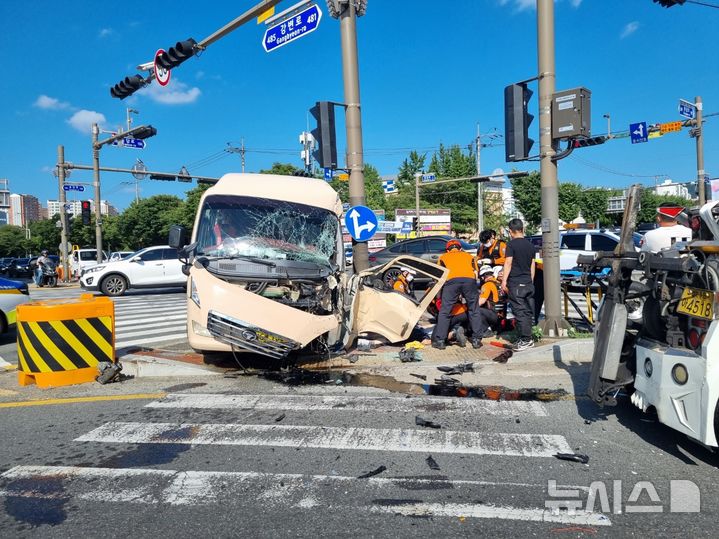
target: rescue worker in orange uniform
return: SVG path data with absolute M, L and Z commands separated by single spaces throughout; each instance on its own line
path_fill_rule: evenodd
M 496 231 L 488 229 L 481 232 L 479 238 L 479 246 L 477 252 L 478 263 L 493 266 L 503 266 L 506 258 L 506 250 L 507 244 L 504 240 L 498 239 Z
M 452 307 L 450 314 L 450 319 L 449 326 L 451 330 L 447 337 L 451 341 L 452 337 L 460 347 L 466 347 L 467 342 L 468 324 L 468 307 L 464 302 L 460 301 Z M 438 317 L 438 313 L 441 308 L 442 303 L 441 298 L 436 297 L 430 305 L 429 311 L 433 316 Z
M 412 292 L 412 288 L 411 284 L 416 274 L 416 271 L 406 267 L 400 267 L 400 273 L 395 281 L 393 285 L 393 290 L 401 292 L 410 296 Z
M 445 349 L 450 326 L 451 311 L 461 296 L 465 299 L 469 312 L 469 321 L 472 332 L 471 345 L 476 349 L 481 347 L 480 318 L 479 314 L 478 293 L 476 282 L 476 267 L 475 258 L 470 254 L 463 251 L 460 242 L 454 238 L 446 243 L 446 252 L 439 257 L 438 264 L 447 268 L 449 272 L 441 294 L 441 305 L 436 325 L 432 337 L 432 347 L 440 349 Z
M 495 326 L 498 321 L 498 316 L 495 308 L 499 301 L 499 283 L 495 277 L 494 272 L 491 266 L 482 266 L 479 271 L 479 276 L 481 283 L 478 302 L 480 307 L 481 331 L 480 336 L 484 336 L 488 329 Z

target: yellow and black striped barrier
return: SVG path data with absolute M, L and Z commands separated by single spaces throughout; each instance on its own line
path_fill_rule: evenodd
M 84 294 L 78 299 L 49 300 L 26 303 L 17 307 L 18 381 L 20 385 L 36 384 L 40 387 L 61 386 L 94 381 L 98 374 L 98 362 L 115 362 L 114 343 L 114 304 L 108 297 L 96 297 L 90 294 Z

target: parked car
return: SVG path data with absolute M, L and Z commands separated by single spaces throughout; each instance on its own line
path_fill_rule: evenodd
M 350 246 L 346 247 L 345 248 L 345 262 L 347 266 L 349 266 L 353 265 L 353 248 Z
M 32 270 L 30 266 L 30 258 L 17 258 L 12 260 L 8 269 L 7 273 L 9 278 L 27 277 L 28 278 L 32 277 Z
M 16 324 L 16 307 L 20 304 L 30 301 L 28 286 L 26 283 L 0 278 L 0 333 L 6 333 L 11 325 Z
M 0 258 L 0 274 L 7 274 L 8 270 L 9 267 L 13 259 L 12 257 L 2 257 L 4 258 Z
M 581 254 L 592 254 L 598 251 L 613 251 L 620 240 L 620 236 L 616 233 L 604 229 L 594 230 L 590 229 L 588 230 L 575 230 L 560 232 L 560 270 L 564 271 L 571 270 L 577 266 L 577 257 Z M 542 241 L 542 235 L 535 235 L 528 238 L 541 255 Z M 639 250 L 642 238 L 641 234 L 633 233 L 633 242 L 636 250 Z
M 114 251 L 116 252 L 111 252 L 109 259 L 110 262 L 121 260 L 123 260 L 133 254 L 134 254 L 135 251 Z
M 401 241 L 380 251 L 369 254 L 369 263 L 370 267 L 386 264 L 398 256 L 405 254 L 413 256 L 436 263 L 441 255 L 446 252 L 446 242 L 451 239 L 457 239 L 450 236 L 440 235 L 423 237 Z M 393 267 L 386 271 L 383 277 L 385 284 L 390 285 L 394 282 L 399 272 L 399 267 Z M 463 250 L 475 255 L 477 250 L 477 246 L 460 239 Z M 422 279 L 417 279 L 417 285 L 423 285 Z
M 90 267 L 97 265 L 97 249 L 87 248 L 89 249 L 82 249 L 76 250 L 71 253 L 71 267 L 76 274 L 81 276 L 84 271 Z M 108 260 L 107 254 L 103 251 L 102 254 L 102 259 L 104 263 Z
M 80 282 L 84 289 L 92 291 L 98 290 L 109 296 L 121 296 L 130 288 L 150 288 L 187 286 L 187 277 L 182 271 L 182 263 L 178 259 L 177 249 L 166 246 L 153 246 L 138 251 L 128 258 L 122 260 L 104 263 L 87 268 L 81 277 Z
M 636 228 L 636 232 L 643 236 L 647 232 L 651 230 L 655 229 L 659 226 L 658 223 L 654 222 L 652 223 L 644 223 L 638 224 Z

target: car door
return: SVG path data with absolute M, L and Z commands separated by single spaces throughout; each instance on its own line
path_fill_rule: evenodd
M 165 272 L 162 247 L 154 249 L 150 249 L 133 258 L 129 261 L 128 274 L 131 285 L 140 286 L 150 286 L 163 284 Z
M 589 254 L 586 244 L 587 238 L 585 233 L 567 233 L 560 236 L 560 270 L 571 270 L 577 266 L 577 259 L 580 254 Z
M 352 277 L 349 288 L 351 303 L 349 326 L 351 330 L 350 343 L 360 333 L 377 333 L 393 343 L 407 339 L 420 318 L 446 281 L 447 269 L 429 261 L 406 255 L 402 255 L 384 266 L 364 271 Z M 417 278 L 423 278 L 431 281 L 425 293 L 419 300 L 388 287 L 382 282 L 382 274 L 394 264 L 414 269 L 417 273 Z
M 164 265 L 164 283 L 168 285 L 180 285 L 185 284 L 187 280 L 187 276 L 182 273 L 182 268 L 183 264 L 178 258 L 178 254 L 177 249 L 171 248 L 162 249 Z
M 426 255 L 422 257 L 436 263 L 441 255 L 446 252 L 446 245 L 447 241 L 439 238 L 432 239 L 426 240 L 426 244 L 427 250 Z

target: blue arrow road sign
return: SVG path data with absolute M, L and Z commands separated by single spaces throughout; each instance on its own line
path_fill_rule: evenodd
M 648 133 L 647 126 L 646 122 L 640 122 L 631 124 L 629 129 L 632 144 L 639 143 L 648 142 Z
M 694 119 L 696 114 L 696 106 L 693 104 L 680 98 L 678 110 L 679 114 L 689 119 Z
M 376 232 L 378 224 L 378 219 L 374 212 L 369 208 L 365 206 L 354 206 L 347 211 L 345 215 L 345 224 L 349 233 L 355 241 L 363 242 L 369 240 Z
M 330 168 L 324 168 L 324 178 L 326 181 L 330 181 L 333 179 L 334 173 L 332 169 Z
M 75 191 L 84 192 L 84 187 L 83 185 L 69 184 L 64 184 L 63 186 L 63 190 L 66 191 Z
M 267 29 L 264 35 L 262 44 L 267 53 L 312 32 L 318 27 L 321 17 L 322 12 L 316 4 L 313 5 L 278 24 Z

